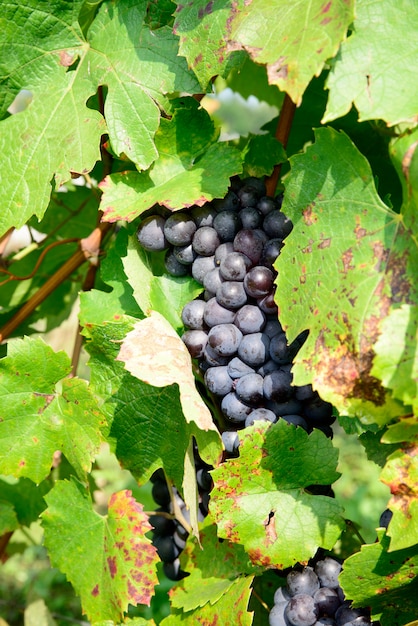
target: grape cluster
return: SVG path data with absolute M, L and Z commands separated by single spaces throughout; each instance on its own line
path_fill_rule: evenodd
M 175 276 L 192 275 L 205 289 L 203 295 L 183 306 L 182 317 L 186 330 L 182 337 L 192 357 L 198 360 L 207 389 L 218 401 L 224 419 L 222 436 L 227 453 L 236 455 L 238 446 L 237 430 L 251 425 L 258 420 L 274 422 L 281 418 L 308 431 L 318 427 L 331 437 L 334 418 L 331 404 L 322 400 L 310 385 L 292 386 L 291 366 L 295 356 L 307 337 L 307 332 L 302 332 L 290 345 L 278 319 L 278 310 L 275 300 L 275 280 L 277 273 L 273 265 L 293 225 L 281 210 L 281 197 L 267 197 L 264 181 L 254 177 L 242 180 L 234 179 L 225 197 L 166 217 L 159 215 L 148 216 L 138 228 L 138 241 L 147 250 L 165 250 L 166 271 Z
M 370 614 L 366 609 L 353 608 L 350 603 L 345 600 L 344 594 L 337 580 L 342 567 L 338 561 L 330 557 L 326 557 L 322 560 L 317 561 L 314 567 L 308 566 L 301 570 L 292 569 L 287 577 L 285 586 L 280 586 L 276 591 L 274 597 L 274 605 L 269 615 L 269 626 L 371 626 Z
M 154 500 L 160 507 L 150 516 L 149 521 L 153 528 L 153 543 L 163 564 L 164 573 L 170 580 L 179 580 L 187 574 L 180 569 L 179 556 L 187 541 L 188 532 L 175 517 L 174 505 L 167 485 L 163 470 L 157 470 L 151 478 L 152 484 L 152 495 Z M 208 512 L 209 493 L 212 488 L 213 482 L 209 472 L 211 468 L 200 459 L 196 446 L 194 451 L 196 476 L 199 494 L 198 521 L 203 521 Z M 190 513 L 177 489 L 172 487 L 173 497 L 184 519 L 188 522 L 190 521 Z

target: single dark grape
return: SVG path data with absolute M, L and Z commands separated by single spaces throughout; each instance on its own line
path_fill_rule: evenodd
M 224 307 L 233 310 L 239 309 L 242 306 L 247 302 L 247 296 L 242 282 L 234 281 L 226 281 L 220 285 L 216 293 L 216 299 L 219 304 Z
M 336 591 L 332 589 L 326 587 L 322 587 L 317 590 L 313 595 L 314 600 L 317 607 L 320 615 L 325 615 L 333 617 L 336 611 L 340 607 L 341 602 Z
M 272 290 L 274 282 L 274 274 L 269 268 L 262 266 L 256 266 L 249 270 L 249 271 L 245 277 L 244 282 L 244 287 L 247 293 L 250 297 L 257 298 L 264 297 Z
M 252 367 L 257 367 L 263 364 L 268 359 L 270 339 L 261 332 L 244 335 L 238 349 L 238 355 L 241 360 Z
M 355 608 L 351 607 L 349 602 L 344 602 L 336 611 L 335 615 L 335 619 L 337 626 L 345 626 L 352 622 L 356 624 L 355 620 L 360 618 L 360 622 L 369 617 L 366 610 L 361 608 Z
M 240 217 L 238 213 L 230 210 L 226 211 L 222 211 L 215 216 L 213 223 L 213 227 L 216 231 L 220 239 L 224 242 L 232 241 L 239 230 L 241 229 L 242 225 Z
M 315 623 L 318 616 L 318 610 L 312 597 L 307 594 L 298 594 L 290 599 L 285 609 L 285 616 L 291 626 L 313 626 Z
M 323 400 L 319 397 L 308 401 L 303 403 L 303 410 L 305 417 L 315 424 L 322 425 L 330 425 L 334 422 L 336 418 L 333 414 L 333 409 L 332 404 Z
M 265 245 L 264 245 L 260 261 L 261 263 L 272 270 L 274 270 L 273 266 L 284 244 L 281 239 L 274 238 L 276 239 L 269 239 Z
M 206 491 L 210 491 L 213 485 L 213 481 L 210 473 L 205 469 L 202 468 L 197 471 L 196 475 L 196 479 L 199 487 L 204 490 Z
M 261 227 L 263 217 L 260 211 L 253 207 L 245 207 L 239 211 L 239 217 L 241 221 L 242 228 L 247 229 L 255 229 Z
M 164 234 L 165 219 L 162 216 L 157 215 L 153 216 L 149 216 L 142 221 L 137 231 L 137 237 L 138 241 L 143 248 L 149 251 L 161 251 L 169 247 L 169 243 Z
M 312 567 L 308 566 L 301 571 L 293 570 L 287 575 L 286 583 L 287 581 L 287 589 L 290 596 L 294 596 L 298 594 L 305 594 L 312 595 L 320 588 L 320 583 L 317 575 Z
M 302 427 L 304 430 L 309 431 L 309 429 L 308 425 L 306 421 L 302 416 L 298 415 L 294 415 L 290 414 L 291 415 L 285 415 L 281 416 L 281 420 L 282 419 L 288 423 L 293 425 Z
M 184 324 L 186 326 L 190 329 L 198 330 L 202 330 L 204 327 L 204 312 L 206 307 L 206 303 L 202 300 L 196 299 L 189 302 L 183 307 L 181 316 Z
M 261 197 L 257 204 L 257 207 L 260 212 L 265 216 L 272 211 L 278 208 L 277 204 L 273 198 L 266 196 L 262 197 Z
M 214 227 L 208 226 L 202 226 L 196 230 L 193 236 L 192 243 L 193 248 L 198 255 L 209 257 L 209 256 L 213 256 L 217 248 L 221 243 L 217 232 Z
M 196 258 L 197 258 L 197 254 L 194 250 L 191 244 L 184 246 L 173 246 L 173 253 L 179 263 L 186 265 L 191 265 Z
M 177 212 L 170 215 L 165 222 L 164 229 L 164 234 L 167 240 L 172 244 L 178 246 L 183 246 L 191 243 L 197 227 L 191 216 L 185 213 Z
M 220 263 L 220 270 L 222 277 L 226 280 L 239 281 L 243 281 L 252 264 L 250 259 L 244 254 L 237 252 L 232 252 L 223 258 Z
M 205 257 L 207 256 L 198 256 L 194 261 L 192 265 L 192 275 L 194 279 L 198 282 L 203 285 L 204 276 L 211 270 L 216 268 L 215 257 L 213 256 Z
M 233 379 L 236 379 L 251 373 L 255 373 L 255 370 L 245 363 L 240 359 L 238 357 L 234 357 L 228 364 L 227 368 L 229 376 Z
M 172 535 L 175 529 L 175 525 L 173 520 L 161 515 L 156 514 L 150 516 L 149 521 L 153 528 L 153 532 L 154 536 Z M 159 508 L 156 512 L 166 512 L 164 508 Z
M 157 536 L 153 539 L 153 543 L 157 551 L 160 558 L 163 562 L 171 562 L 175 560 L 180 554 L 180 550 L 175 544 L 172 536 Z
M 279 208 L 268 213 L 263 222 L 263 229 L 267 234 L 269 238 L 275 238 L 284 239 L 290 233 L 293 228 L 292 223 Z
M 248 304 L 241 307 L 237 312 L 235 316 L 234 323 L 241 331 L 244 334 L 254 333 L 262 331 L 265 325 L 266 318 L 262 311 L 257 306 Z
M 334 559 L 330 557 L 325 557 L 324 559 L 317 562 L 315 566 L 315 571 L 319 579 L 322 586 L 336 589 L 339 585 L 338 577 L 341 571 L 342 567 L 340 563 Z
M 239 446 L 239 440 L 237 432 L 235 431 L 224 431 L 221 436 L 226 451 L 230 454 L 236 454 L 238 450 Z
M 271 338 L 275 336 L 277 334 L 283 332 L 282 326 L 277 318 L 267 318 L 266 324 L 264 328 L 264 332 Z
M 266 375 L 264 379 L 264 395 L 266 399 L 282 402 L 288 399 L 292 394 L 292 387 L 291 389 L 292 378 L 291 374 L 280 369 L 278 369 Z M 245 335 L 243 339 L 245 339 Z
M 197 227 L 198 228 L 204 226 L 212 226 L 214 217 L 216 216 L 216 211 L 213 207 L 208 204 L 206 204 L 200 207 L 197 206 L 192 208 L 191 215 Z
M 216 265 L 219 265 L 226 256 L 231 253 L 234 252 L 233 242 L 231 241 L 229 242 L 225 242 L 220 245 L 217 249 L 215 253 L 215 259 Z
M 203 359 L 207 362 L 210 367 L 223 366 L 227 365 L 230 357 L 221 355 L 211 348 L 211 346 L 207 344 L 204 349 L 203 354 Z
M 277 334 L 271 339 L 270 346 L 270 356 L 276 363 L 280 365 L 291 362 L 291 359 L 289 355 L 289 347 L 287 341 L 286 336 L 284 332 Z
M 221 408 L 224 414 L 231 422 L 238 423 L 244 423 L 247 416 L 252 410 L 252 408 L 241 401 L 234 392 L 232 392 L 223 397 L 221 404 Z
M 185 344 L 192 358 L 200 358 L 202 357 L 207 343 L 208 337 L 206 332 L 202 330 L 188 330 L 182 335 L 181 339 Z
M 236 383 L 235 392 L 239 399 L 246 403 L 250 404 L 252 406 L 257 406 L 263 398 L 263 377 L 256 373 L 250 373 L 239 378 Z
M 183 263 L 179 262 L 173 250 L 172 249 L 167 251 L 164 261 L 165 267 L 168 273 L 173 276 L 177 277 L 181 277 L 189 275 L 189 270 L 188 266 Z
M 222 356 L 233 356 L 237 351 L 243 336 L 240 330 L 233 324 L 219 324 L 211 328 L 208 334 L 208 342 L 211 348 L 218 354 Z
M 287 601 L 285 602 L 275 603 L 271 610 L 269 614 L 269 626 L 288 626 L 289 624 L 285 617 L 285 609 L 287 605 Z
M 261 298 L 257 299 L 257 304 L 259 307 L 266 315 L 273 316 L 273 315 L 277 317 L 278 313 L 278 308 L 276 303 L 274 299 L 274 290 L 267 295 Z
M 228 371 L 228 366 L 219 366 L 215 367 L 210 367 L 205 373 L 204 378 L 205 384 L 209 391 L 216 395 L 223 396 L 232 391 L 233 387 L 233 379 L 229 376 Z
M 204 320 L 207 326 L 212 327 L 218 324 L 233 323 L 235 316 L 235 311 L 226 308 L 220 305 L 217 301 L 215 296 L 206 302 L 204 313 Z
M 233 242 L 235 251 L 244 253 L 254 264 L 258 262 L 261 256 L 265 242 L 263 237 L 258 230 L 242 229 L 236 235 Z
M 207 291 L 211 294 L 216 294 L 217 290 L 221 284 L 225 280 L 221 275 L 219 266 L 208 272 L 204 277 L 203 281 L 203 285 Z M 210 297 L 214 297 L 213 295 Z

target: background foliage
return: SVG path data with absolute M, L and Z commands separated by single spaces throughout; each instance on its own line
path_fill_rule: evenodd
M 416 618 L 418 519 L 417 501 L 418 271 L 417 231 L 418 171 L 417 3 L 412 0 L 360 1 L 194 0 L 186 5 L 168 0 L 27 0 L 2 2 L 0 37 L 0 115 L 1 203 L 0 332 L 3 342 L 0 363 L 0 553 L 2 557 L 0 615 L 8 624 L 51 626 L 73 619 L 98 626 L 229 622 L 232 610 L 236 624 L 266 624 L 278 570 L 310 559 L 320 547 L 346 560 L 340 584 L 356 606 L 369 606 L 381 626 L 404 626 Z M 305 328 L 311 331 L 293 366 L 295 384 L 311 383 L 340 415 L 334 441 L 293 428 L 255 426 L 242 432 L 240 458 L 221 464 L 222 442 L 205 401 L 196 390 L 191 360 L 180 339 L 182 306 L 202 291 L 192 279 L 166 276 L 161 261 L 138 249 L 135 232 L 142 217 L 159 206 L 174 211 L 225 196 L 232 175 L 267 176 L 275 192 L 272 171 L 282 162 L 283 210 L 295 225 L 276 264 L 278 313 L 290 340 Z M 190 511 L 191 534 L 181 561 L 190 574 L 167 595 L 169 585 L 149 536 L 148 512 L 154 509 L 148 479 L 159 467 L 182 494 Z M 202 526 L 198 524 L 192 445 L 195 439 L 202 459 L 214 466 L 210 514 Z M 51 332 L 70 316 L 79 292 L 79 333 L 71 358 L 50 346 Z M 367 493 L 372 505 L 352 506 L 357 493 L 348 491 L 358 469 L 346 457 L 351 445 L 363 447 L 363 474 L 375 475 Z M 334 483 L 336 498 L 308 495 L 305 486 Z M 263 518 L 274 505 L 276 539 L 266 538 Z M 388 528 L 374 532 L 385 507 L 394 513 Z M 13 247 L 14 231 L 23 227 L 30 239 Z M 88 356 L 78 364 L 81 336 Z

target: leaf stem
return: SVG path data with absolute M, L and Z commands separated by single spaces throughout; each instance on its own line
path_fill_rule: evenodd
M 295 104 L 291 99 L 286 92 L 286 94 L 281 109 L 276 130 L 275 136 L 278 141 L 280 141 L 285 149 L 287 144 L 296 108 Z M 275 165 L 275 167 L 271 176 L 267 177 L 265 181 L 267 190 L 267 195 L 273 196 L 275 192 L 280 175 L 281 169 L 281 164 Z
M 79 248 L 42 286 L 12 317 L 0 330 L 0 342 L 5 340 L 31 314 L 51 293 L 79 267 L 88 260 L 94 263 L 98 257 L 102 238 L 109 232 L 113 225 L 109 223 L 100 223 L 98 227 L 92 231 L 88 237 L 79 241 Z

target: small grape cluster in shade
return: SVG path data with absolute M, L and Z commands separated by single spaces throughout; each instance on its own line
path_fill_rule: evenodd
M 287 576 L 286 585 L 278 587 L 274 596 L 274 605 L 269 614 L 269 626 L 371 626 L 370 612 L 366 609 L 352 607 L 350 603 L 345 600 L 343 592 L 339 584 L 338 579 L 342 566 L 338 560 L 326 556 L 324 559 L 317 561 L 314 567 L 308 566 L 302 569 L 292 569 Z
M 165 251 L 165 269 L 174 276 L 192 275 L 205 289 L 202 296 L 186 304 L 181 314 L 186 330 L 182 337 L 192 357 L 198 361 L 207 389 L 217 398 L 224 420 L 222 437 L 228 454 L 236 454 L 238 445 L 237 429 L 245 428 L 258 420 L 275 422 L 280 418 L 311 432 L 314 427 L 323 430 L 327 436 L 332 436 L 331 425 L 335 418 L 330 404 L 322 400 L 310 385 L 296 386 L 292 384 L 291 366 L 294 358 L 308 336 L 304 331 L 289 344 L 278 317 L 278 310 L 275 300 L 275 279 L 277 275 L 274 263 L 293 227 L 291 222 L 281 210 L 281 197 L 267 197 L 264 181 L 255 177 L 242 180 L 233 179 L 225 198 L 173 213 L 166 217 L 159 215 L 148 216 L 138 228 L 138 242 L 149 251 Z
M 179 580 L 188 574 L 180 569 L 179 555 L 185 546 L 188 536 L 188 532 L 174 516 L 174 508 L 163 470 L 157 470 L 151 478 L 153 484 L 152 491 L 153 500 L 160 506 L 149 519 L 153 529 L 153 536 L 152 541 L 162 562 L 165 575 L 172 580 Z M 209 493 L 214 483 L 209 472 L 212 468 L 202 461 L 195 446 L 194 452 L 196 476 L 199 498 L 198 521 L 202 521 L 208 513 Z M 185 520 L 190 522 L 190 513 L 177 489 L 172 487 L 173 496 Z

